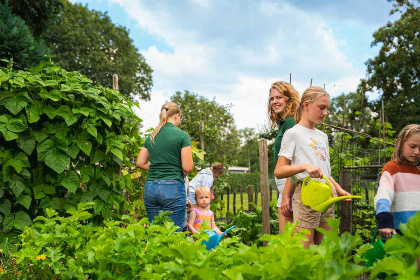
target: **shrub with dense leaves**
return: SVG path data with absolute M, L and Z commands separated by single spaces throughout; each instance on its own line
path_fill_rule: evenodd
M 49 62 L 43 62 L 29 71 L 14 71 L 10 62 L 7 68 L 0 68 L 0 221 L 3 231 L 19 231 L 32 224 L 33 218 L 44 213 L 46 208 L 51 208 L 63 213 L 70 208 L 75 208 L 81 202 L 94 202 L 93 213 L 97 220 L 110 218 L 128 206 L 123 194 L 123 189 L 131 186 L 130 174 L 121 175 L 121 169 L 130 165 L 130 156 L 138 153 L 142 141 L 138 132 L 138 123 L 142 121 L 130 110 L 134 104 L 116 91 L 92 84 L 91 80 L 77 72 L 69 72 Z

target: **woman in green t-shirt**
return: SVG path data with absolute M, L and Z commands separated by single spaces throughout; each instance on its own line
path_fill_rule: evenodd
M 175 225 L 179 227 L 178 231 L 182 230 L 186 214 L 186 204 L 187 200 L 184 182 L 184 175 L 192 171 L 194 166 L 193 161 L 190 136 L 184 131 L 178 128 L 181 121 L 181 112 L 179 106 L 171 101 L 163 105 L 161 109 L 159 125 L 155 128 L 151 135 L 147 137 L 137 159 L 136 166 L 144 170 L 149 171 L 144 190 L 144 202 L 149 221 L 152 221 L 159 211 L 171 211 L 170 217 L 173 221 Z
M 274 152 L 273 156 L 274 160 L 274 167 L 276 166 L 283 136 L 285 131 L 295 125 L 294 115 L 299 105 L 299 95 L 292 85 L 286 82 L 280 81 L 272 84 L 269 92 L 268 111 L 268 115 L 271 122 L 271 127 L 274 128 L 278 127 L 278 133 L 274 143 Z M 274 177 L 279 194 L 277 206 L 278 207 L 279 227 L 279 232 L 283 234 L 283 229 L 287 221 L 293 222 L 292 214 L 290 210 L 286 212 L 281 210 L 282 199 L 290 199 L 290 197 L 286 198 L 282 198 L 284 189 L 286 183 L 286 179 L 278 179 Z M 289 179 L 286 184 L 290 184 Z

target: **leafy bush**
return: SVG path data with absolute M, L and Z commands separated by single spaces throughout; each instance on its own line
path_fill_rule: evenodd
M 79 202 L 96 202 L 92 212 L 100 220 L 110 218 L 128 207 L 123 194 L 124 188 L 131 188 L 131 179 L 129 174 L 119 175 L 122 168 L 131 165 L 130 157 L 138 153 L 142 141 L 138 132 L 138 123 L 142 121 L 133 112 L 130 107 L 135 104 L 123 97 L 119 92 L 94 85 L 87 77 L 75 72 L 69 72 L 49 62 L 43 62 L 29 71 L 14 71 L 10 62 L 7 68 L 0 68 L 0 220 L 3 230 L 23 230 L 26 226 L 30 226 L 34 217 L 45 213 L 45 208 L 52 208 L 62 213 L 70 208 L 75 208 Z

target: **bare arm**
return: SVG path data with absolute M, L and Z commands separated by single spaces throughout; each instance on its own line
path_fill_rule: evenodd
M 181 149 L 181 158 L 182 166 L 184 173 L 185 174 L 186 174 L 192 171 L 194 167 L 192 153 L 192 147 L 190 146 L 188 146 Z
M 139 153 L 136 163 L 136 166 L 144 170 L 148 171 L 149 169 L 150 164 L 149 159 L 149 153 L 147 149 L 148 148 L 143 147 L 142 148 Z
M 283 193 L 281 207 L 282 214 L 285 216 L 290 216 L 292 215 L 292 211 L 290 207 L 291 196 L 294 189 L 296 185 L 291 183 L 290 179 L 289 177 L 286 181 Z
M 276 178 L 280 179 L 281 178 L 288 178 L 292 176 L 302 172 L 305 171 L 313 178 L 322 178 L 323 176 L 322 170 L 318 167 L 311 164 L 290 165 L 290 160 L 282 156 L 279 156 L 278 159 L 275 169 L 274 173 L 276 177 Z
M 341 187 L 333 178 L 334 177 L 330 176 L 329 179 L 331 183 L 335 188 L 337 192 L 338 196 L 347 196 L 352 195 L 343 189 Z
M 216 225 L 214 219 L 214 215 L 213 215 L 211 224 L 211 228 L 216 231 L 218 235 L 221 235 L 222 233 L 218 227 Z
M 194 227 L 194 222 L 196 217 L 196 213 L 195 211 L 191 211 L 189 215 L 188 224 L 188 230 L 194 234 L 199 233 Z

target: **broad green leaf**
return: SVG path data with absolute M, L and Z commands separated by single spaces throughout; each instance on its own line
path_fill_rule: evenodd
M 45 80 L 44 83 L 48 86 L 56 86 L 58 85 L 58 81 L 54 80 Z
M 92 143 L 89 141 L 79 141 L 78 140 L 77 145 L 85 154 L 89 156 L 91 152 L 92 147 Z
M 45 197 L 46 196 L 44 192 L 43 193 L 44 185 L 38 185 L 33 188 L 34 196 L 35 199 L 41 199 Z
M 44 104 L 41 102 L 37 100 L 35 100 L 29 105 L 31 106 L 26 107 L 26 113 L 28 118 L 28 122 L 30 123 L 34 123 L 38 121 L 40 118 L 40 116 L 43 112 Z
M 101 116 L 101 118 L 108 127 L 111 127 L 112 123 L 112 121 L 105 117 Z
M 27 137 L 21 137 L 17 139 L 17 143 L 19 148 L 23 150 L 27 155 L 31 155 L 36 145 L 36 144 L 35 140 L 33 140 Z
M 51 185 L 47 184 L 46 186 L 45 184 L 43 191 L 44 193 L 49 195 L 51 194 L 55 194 L 56 192 L 55 187 Z
M 9 212 L 7 214 L 6 212 L 3 222 L 3 230 L 7 230 L 15 228 L 14 227 L 14 218 L 15 220 L 13 213 Z
M 17 95 L 12 98 L 9 98 L 3 101 L 4 106 L 14 115 L 18 114 L 28 103 L 27 102 L 22 96 Z
M 43 130 L 41 131 L 31 131 L 31 137 L 36 141 L 39 143 L 45 140 L 48 136 L 48 134 Z
M 59 184 L 74 193 L 76 191 L 80 184 L 80 179 L 76 172 L 70 171 L 65 174 L 60 174 L 59 179 Z
M 54 170 L 55 172 L 60 174 L 61 173 L 65 170 L 70 163 L 70 157 L 57 150 L 55 151 L 47 154 L 45 158 L 45 162 L 47 166 Z
M 91 126 L 91 125 L 87 127 L 87 131 L 93 136 L 96 138 L 97 136 L 97 130 L 95 126 Z
M 54 149 L 54 141 L 51 139 L 46 139 L 41 143 L 37 145 L 37 149 L 38 161 L 44 161 L 47 154 L 48 153 L 53 149 Z
M 111 153 L 115 155 L 116 157 L 122 161 L 123 159 L 123 154 L 121 150 L 113 149 L 111 149 Z
M 27 129 L 27 125 L 23 120 L 19 119 L 12 119 L 8 121 L 7 125 L 7 129 L 12 132 L 21 132 Z
M 25 187 L 24 183 L 18 180 L 15 180 L 11 182 L 10 187 L 12 190 L 12 191 L 16 197 L 19 197 L 22 192 L 25 188 Z
M 42 208 L 43 209 L 51 207 L 50 202 L 51 201 L 49 197 L 45 197 L 41 199 L 39 206 L 39 208 Z
M 18 203 L 25 207 L 25 208 L 29 210 L 30 205 L 32 201 L 32 198 L 30 196 L 26 195 L 21 195 L 17 200 Z
M 6 141 L 10 141 L 18 138 L 18 134 L 11 132 L 5 129 L 6 130 L 1 130 L 0 128 L 1 133 L 2 132 L 4 137 Z
M 77 156 L 80 150 L 81 149 L 77 146 L 78 145 L 73 143 L 69 148 L 68 153 L 71 158 L 75 159 Z
M 6 214 L 10 212 L 11 210 L 11 204 L 10 200 L 6 199 L 0 204 L 0 212 L 4 214 Z
M 23 167 L 30 167 L 30 165 L 26 154 L 22 152 L 20 152 L 11 159 L 10 159 L 5 162 L 5 166 L 13 166 L 17 173 L 19 173 L 21 172 Z
M 72 90 L 73 89 L 69 86 L 65 84 L 61 84 L 61 91 L 63 92 L 67 92 Z
M 43 111 L 50 119 L 54 119 L 56 116 L 57 115 L 56 110 L 55 108 L 50 106 L 46 106 L 43 110 Z
M 59 107 L 56 112 L 57 115 L 62 117 L 65 121 L 68 126 L 70 126 L 76 122 L 78 118 L 74 115 L 72 113 L 70 109 L 67 105 L 63 105 Z
M 15 228 L 23 231 L 26 227 L 28 227 L 32 224 L 32 220 L 30 218 L 28 214 L 22 211 L 18 211 L 15 216 L 14 222 L 14 226 Z

